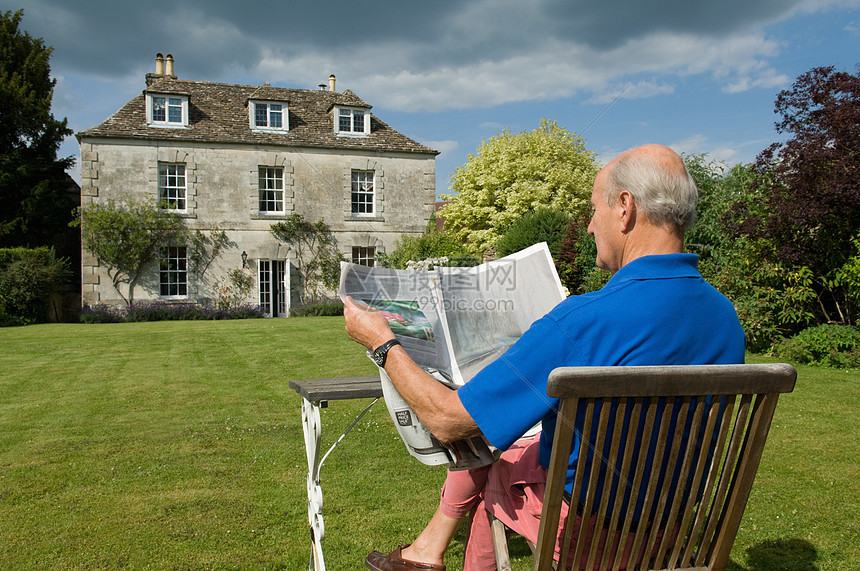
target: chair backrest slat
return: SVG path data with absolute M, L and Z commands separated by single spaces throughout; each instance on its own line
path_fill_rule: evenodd
M 691 466 L 693 462 L 698 441 L 696 437 L 687 437 L 684 452 L 681 457 L 681 462 L 677 485 L 682 486 L 680 493 L 673 493 L 670 499 L 671 486 L 664 486 L 665 501 L 671 501 L 671 505 L 663 528 L 671 530 L 675 528 L 682 505 L 686 503 L 687 494 L 683 489 L 682 484 L 688 481 Z M 704 397 L 696 397 L 694 401 L 684 401 L 682 405 L 685 411 L 693 410 L 688 436 L 699 434 L 704 410 L 708 400 Z M 659 544 L 656 559 L 661 562 L 665 556 L 671 542 L 672 534 L 664 533 Z M 676 431 L 676 436 L 683 436 L 683 431 Z M 662 506 L 656 513 L 663 513 Z M 679 415 L 679 424 L 682 419 Z M 691 486 L 691 490 L 696 488 Z
M 701 446 L 697 458 L 690 489 L 699 490 L 701 486 L 706 485 L 707 479 L 705 475 L 708 464 L 709 446 Z M 702 443 L 708 443 L 713 441 L 718 418 L 720 414 L 720 401 L 712 400 L 707 408 L 706 422 L 702 437 Z M 696 504 L 696 501 L 687 501 L 679 527 L 680 531 L 689 529 Z M 678 566 L 678 562 L 684 542 L 675 541 L 673 549 L 668 564 L 669 569 Z M 714 457 L 719 456 L 719 449 L 715 452 Z M 708 492 L 704 492 L 703 497 L 709 497 Z
M 624 460 L 618 456 L 621 450 L 622 431 L 614 428 L 611 432 L 610 448 L 606 460 L 601 462 L 601 468 L 604 472 L 603 485 L 601 491 L 601 497 L 612 493 L 624 484 L 620 481 L 622 474 L 615 466 L 623 465 Z M 601 561 L 604 556 L 605 549 L 599 551 L 600 541 L 592 541 L 590 547 L 586 568 L 592 568 L 596 560 Z M 603 522 L 607 519 L 608 502 L 599 502 L 596 518 L 596 522 Z M 618 403 L 618 407 L 614 414 L 621 418 L 626 417 L 627 402 L 624 400 Z M 609 411 L 606 412 L 607 425 L 609 421 Z M 606 544 L 611 543 L 612 538 L 607 538 Z M 601 416 L 601 426 L 604 424 Z M 594 454 L 597 455 L 597 449 Z
M 789 365 L 728 365 L 561 368 L 551 374 L 546 394 L 561 399 L 536 550 L 535 570 L 552 570 L 559 529 L 563 527 L 559 568 L 596 570 L 671 569 L 724 569 L 752 486 L 779 394 L 793 390 L 797 372 Z M 575 465 L 567 519 L 559 522 L 574 436 L 580 439 L 579 457 Z
M 717 410 L 710 411 L 718 425 L 718 433 L 717 446 L 712 457 L 706 463 L 706 484 L 702 500 L 696 511 L 695 522 L 682 561 L 684 565 L 692 563 L 695 559 L 696 550 L 700 548 L 700 541 L 703 529 L 706 524 L 709 511 L 710 501 L 713 496 L 713 491 L 717 485 L 724 451 L 729 428 L 734 411 L 736 398 L 732 396 L 727 398 L 725 414 L 721 416 Z
M 628 476 L 635 447 L 636 430 L 628 430 L 627 436 L 623 450 L 618 452 L 621 456 L 620 470 L 617 471 L 615 479 L 616 483 L 615 490 L 625 489 L 629 483 Z M 607 568 L 613 561 L 616 544 L 613 537 L 613 541 L 606 540 L 600 559 L 600 565 Z M 629 426 L 638 426 L 642 408 L 642 399 L 635 399 L 631 409 Z M 609 529 L 617 529 L 621 515 L 622 501 L 615 501 L 610 520 Z M 616 431 L 620 441 L 621 431 Z M 625 407 L 626 413 L 626 403 L 621 404 Z

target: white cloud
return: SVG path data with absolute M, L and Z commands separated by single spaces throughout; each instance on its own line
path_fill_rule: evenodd
M 615 84 L 608 86 L 606 90 L 587 100 L 586 103 L 601 104 L 609 104 L 618 99 L 635 99 L 646 98 L 658 95 L 664 95 L 674 93 L 675 87 L 667 83 L 659 83 L 655 80 L 650 81 L 631 81 L 625 85 Z
M 685 139 L 668 144 L 671 148 L 680 154 L 693 155 L 704 154 L 711 160 L 731 166 L 739 162 L 748 162 L 752 159 L 744 159 L 741 155 L 741 151 L 737 148 L 733 146 L 717 144 L 712 143 L 704 134 L 694 134 Z
M 692 155 L 697 154 L 704 153 L 707 137 L 701 134 L 694 134 L 685 139 L 667 144 L 668 146 L 680 154 Z
M 440 152 L 438 159 L 446 158 L 451 153 L 457 150 L 459 146 L 459 142 L 455 140 L 443 140 L 431 141 L 427 140 L 425 141 L 419 141 L 419 142 Z

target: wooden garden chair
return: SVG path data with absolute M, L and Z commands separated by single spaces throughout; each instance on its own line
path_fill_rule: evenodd
M 555 369 L 549 377 L 547 395 L 561 399 L 550 463 L 533 569 L 543 571 L 555 568 L 554 554 L 562 504 L 566 501 L 574 505 L 565 521 L 560 562 L 568 562 L 564 569 L 622 570 L 625 548 L 629 554 L 626 569 L 673 569 L 724 570 L 751 489 L 779 395 L 793 390 L 797 371 L 788 364 L 634 367 L 568 367 Z M 581 450 L 570 495 L 564 489 L 577 412 L 581 421 Z M 499 570 L 510 569 L 504 526 L 491 516 Z M 623 494 L 639 499 L 641 518 L 623 500 Z M 571 540 L 597 534 L 598 541 L 575 541 Z M 641 430 L 621 429 L 625 419 L 628 427 L 642 426 Z M 651 454 L 638 453 L 650 447 Z

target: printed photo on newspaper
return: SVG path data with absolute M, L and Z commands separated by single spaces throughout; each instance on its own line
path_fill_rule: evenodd
M 438 380 L 452 388 L 462 386 L 486 365 L 497 358 L 520 337 L 525 330 L 564 298 L 564 292 L 546 244 L 541 243 L 506 257 L 473 267 L 438 267 L 429 271 L 400 270 L 342 263 L 339 291 L 341 298 L 350 296 L 383 312 L 397 338 L 415 362 Z M 494 461 L 498 452 L 481 437 L 445 446 L 432 437 L 394 387 L 384 370 L 380 369 L 384 396 L 390 413 L 410 453 L 424 463 L 430 465 L 447 463 L 454 469 L 477 467 Z

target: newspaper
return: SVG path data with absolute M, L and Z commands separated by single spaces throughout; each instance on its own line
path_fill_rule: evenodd
M 342 262 L 339 293 L 342 299 L 347 296 L 376 308 L 385 314 L 396 337 L 415 362 L 438 380 L 453 389 L 463 385 L 485 366 L 497 358 L 520 337 L 533 322 L 544 315 L 564 298 L 564 292 L 546 244 L 541 243 L 509 256 L 473 267 L 438 267 L 429 271 L 401 270 L 371 267 Z M 432 436 L 397 392 L 384 370 L 380 369 L 384 396 L 390 413 L 411 455 L 428 465 L 448 463 L 452 469 L 473 468 L 494 461 L 499 453 L 481 437 L 444 446 Z

